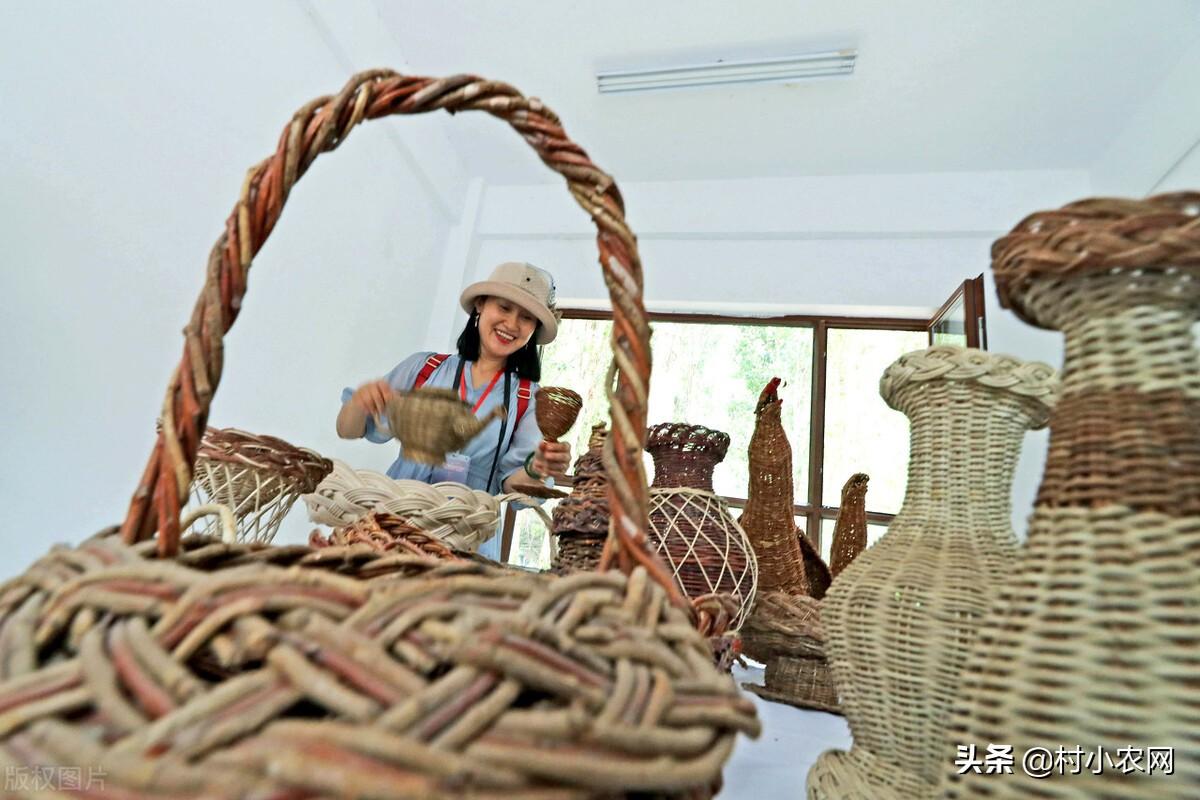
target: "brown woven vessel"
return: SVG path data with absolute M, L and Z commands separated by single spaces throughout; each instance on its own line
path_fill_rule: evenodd
M 731 595 L 737 603 L 734 628 L 739 627 L 752 606 L 757 584 L 757 565 L 750 543 L 721 498 L 712 491 L 713 470 L 728 452 L 729 436 L 722 432 L 684 423 L 662 423 L 649 429 L 646 448 L 653 458 L 655 474 L 651 489 L 649 521 L 651 542 L 673 571 L 680 586 L 688 597 L 696 598 L 715 593 Z
M 608 481 L 602 458 L 602 452 L 608 432 L 604 423 L 592 427 L 588 450 L 577 458 L 573 473 L 572 492 L 554 508 L 552 532 L 558 539 L 552 570 L 563 573 L 581 570 L 588 571 L 595 569 L 599 563 L 609 528 Z
M 841 494 L 841 503 L 836 521 L 831 544 L 830 569 L 831 574 L 834 578 L 865 549 L 867 542 L 867 527 L 865 499 L 869 477 L 866 473 L 854 473 L 844 485 Z
M 1190 800 L 1200 796 L 1200 478 L 1200 358 L 1196 338 L 1200 302 L 1200 192 L 1132 200 L 1090 199 L 1029 217 L 993 246 L 993 267 L 1002 302 L 1034 324 L 1064 332 L 1063 394 L 1050 420 L 1049 452 L 1026 543 L 1002 590 L 997 609 L 967 664 L 942 766 L 951 766 L 957 744 L 1010 743 L 1018 765 L 1031 747 L 1100 749 L 1111 760 L 1121 760 L 1119 749 L 1139 748 L 1141 767 L 1092 769 L 1036 780 L 1019 770 L 1003 775 L 945 774 L 947 798 L 1120 798 L 1124 800 Z M 1173 775 L 1149 770 L 1150 748 L 1173 748 Z
M 185 334 L 184 351 L 164 399 L 160 434 L 121 530 L 121 544 L 109 537 L 53 552 L 0 589 L 0 765 L 7 769 L 101 767 L 108 797 L 234 798 L 399 797 L 591 797 L 653 792 L 698 797 L 712 793 L 738 732 L 757 733 L 753 708 L 713 664 L 710 643 L 728 616 L 707 606 L 689 606 L 663 564 L 645 546 L 647 488 L 640 462 L 650 367 L 649 330 L 641 298 L 642 270 L 617 186 L 566 135 L 553 111 L 506 85 L 467 75 L 430 80 L 381 70 L 356 75 L 338 95 L 307 103 L 284 130 L 275 153 L 248 172 L 239 201 L 211 255 L 207 279 Z M 224 335 L 243 307 L 247 273 L 294 187 L 317 156 L 340 145 L 364 119 L 437 110 L 483 110 L 509 122 L 557 173 L 596 223 L 601 264 L 614 306 L 613 350 L 621 354 L 609 385 L 614 428 L 605 450 L 613 524 L 599 572 L 559 578 L 361 547 L 248 547 L 180 536 L 180 516 L 214 391 L 223 371 Z
M 405 458 L 418 463 L 438 465 L 444 463 L 447 454 L 460 450 L 494 419 L 502 418 L 507 412 L 503 406 L 497 406 L 481 418 L 472 413 L 471 408 L 453 390 L 423 387 L 412 391 L 394 393 L 388 402 L 387 411 L 388 422 L 395 437 L 400 440 Z
M 756 408 L 756 421 L 748 452 L 750 475 L 746 505 L 738 521 L 751 543 L 759 564 L 761 592 L 778 591 L 823 596 L 831 580 L 828 568 L 795 520 L 792 451 L 781 421 L 782 400 L 778 394 L 781 379 L 775 377 L 762 389 Z
M 884 401 L 910 418 L 911 446 L 904 503 L 883 537 L 857 557 L 834 582 L 820 609 L 827 634 L 826 651 L 855 744 L 849 752 L 831 751 L 821 755 L 808 774 L 809 800 L 837 798 L 931 798 L 945 767 L 944 731 L 968 651 L 1015 557 L 1018 544 L 1011 528 L 1011 480 L 1026 431 L 1046 425 L 1059 384 L 1051 367 L 972 349 L 939 346 L 906 354 L 887 368 L 879 385 Z
M 557 441 L 569 431 L 574 424 L 582 408 L 582 399 L 579 394 L 568 388 L 542 386 L 535 394 L 535 415 L 540 430 L 547 441 Z
M 824 653 L 825 634 L 820 621 L 820 602 L 808 595 L 771 592 L 760 596 L 754 610 L 741 629 L 743 653 L 765 665 L 764 685 L 742 684 L 745 688 L 768 700 L 785 703 L 803 708 L 840 713 L 835 684 Z

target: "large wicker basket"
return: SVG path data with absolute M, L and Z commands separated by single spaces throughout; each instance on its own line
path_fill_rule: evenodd
M 339 94 L 307 103 L 284 129 L 274 154 L 249 171 L 236 207 L 210 256 L 205 284 L 185 333 L 184 353 L 165 395 L 160 434 L 117 540 L 111 531 L 76 548 L 59 548 L 0 589 L 0 765 L 7 769 L 102 769 L 107 796 L 164 798 L 471 797 L 577 798 L 647 792 L 700 798 L 714 792 L 738 732 L 758 733 L 753 707 L 715 666 L 707 639 L 729 614 L 711 602 L 690 606 L 645 543 L 647 490 L 641 464 L 650 365 L 649 330 L 641 297 L 642 269 L 617 186 L 565 133 L 553 111 L 504 84 L 469 76 L 434 79 L 374 71 L 355 76 Z M 294 185 L 318 155 L 338 147 L 364 119 L 437 110 L 484 110 L 510 123 L 556 173 L 597 225 L 600 261 L 613 303 L 612 433 L 604 451 L 613 528 L 598 573 L 531 575 L 408 552 L 385 554 L 369 546 L 311 548 L 229 544 L 202 537 L 180 538 L 180 506 L 189 489 L 210 404 L 222 370 L 223 336 L 239 314 L 252 260 L 271 232 Z

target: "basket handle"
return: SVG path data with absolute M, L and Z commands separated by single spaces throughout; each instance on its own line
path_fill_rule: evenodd
M 600 264 L 613 306 L 612 361 L 607 378 L 613 430 L 602 457 L 609 474 L 612 522 L 601 569 L 616 565 L 628 573 L 639 564 L 678 601 L 682 598 L 671 577 L 647 546 L 647 487 L 640 454 L 646 428 L 646 411 L 651 360 L 648 322 L 642 298 L 643 276 L 636 240 L 625 221 L 623 199 L 613 179 L 592 163 L 585 151 L 567 137 L 556 114 L 535 98 L 527 98 L 511 86 L 470 75 L 436 78 L 404 76 L 385 69 L 356 74 L 337 95 L 315 99 L 299 109 L 282 133 L 275 153 L 248 171 L 239 199 L 209 256 L 206 280 L 186 328 L 183 354 L 165 394 L 159 435 L 120 532 L 130 545 L 159 533 L 158 553 L 170 557 L 178 551 L 180 534 L 179 511 L 192 481 L 194 464 L 211 403 L 222 372 L 224 334 L 237 318 L 252 260 L 273 229 L 292 188 L 320 154 L 337 148 L 361 121 L 399 114 L 416 114 L 441 109 L 451 112 L 479 109 L 508 122 L 535 150 L 543 162 L 566 179 L 568 190 L 596 225 Z

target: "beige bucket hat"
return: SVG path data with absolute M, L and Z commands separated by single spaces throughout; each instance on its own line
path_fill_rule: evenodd
M 461 307 L 469 314 L 474 311 L 474 301 L 480 296 L 491 296 L 503 298 L 519 305 L 534 316 L 542 325 L 537 335 L 536 342 L 542 345 L 550 343 L 556 338 L 560 313 L 556 307 L 556 290 L 553 277 L 549 272 L 527 263 L 519 262 L 507 262 L 497 266 L 487 280 L 474 283 L 465 288 L 460 298 Z

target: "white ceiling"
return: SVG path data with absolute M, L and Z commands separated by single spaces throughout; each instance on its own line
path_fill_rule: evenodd
M 1200 40 L 1200 4 L 1192 0 L 1014 0 L 1005 3 L 980 0 L 771 0 L 733 4 L 723 0 L 609 0 L 603 4 L 510 0 L 500 3 L 375 0 L 379 14 L 407 65 L 428 76 L 468 71 L 508 82 L 548 103 L 600 166 L 628 181 L 769 176 L 1072 168 L 1090 167 L 1181 57 Z M 634 96 L 599 96 L 593 79 L 596 69 L 776 55 L 841 46 L 857 47 L 860 59 L 853 78 L 800 85 L 708 89 Z M 496 135 L 492 121 L 468 115 L 445 126 L 466 172 L 494 183 L 535 183 L 553 179 L 516 137 Z

